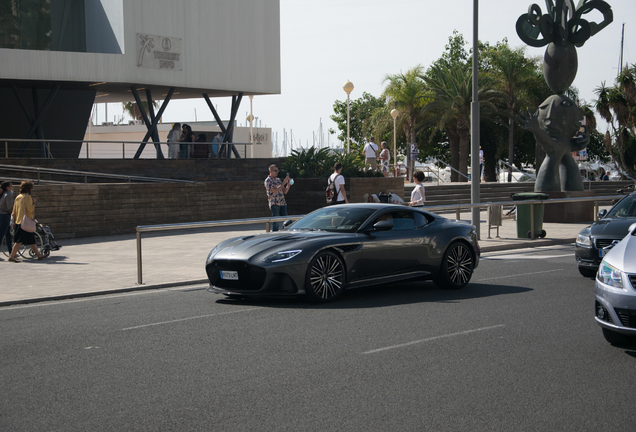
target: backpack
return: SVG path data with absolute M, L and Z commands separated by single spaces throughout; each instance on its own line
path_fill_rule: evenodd
M 326 189 L 326 203 L 329 204 L 334 204 L 337 202 L 338 194 L 339 191 L 336 188 L 335 179 L 336 179 L 342 174 L 340 174 L 334 178 L 334 181 L 331 181 L 331 178 L 329 178 L 329 183 Z

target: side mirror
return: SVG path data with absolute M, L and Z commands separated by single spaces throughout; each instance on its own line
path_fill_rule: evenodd
M 293 222 L 293 220 L 289 219 L 291 220 L 288 220 L 284 222 L 283 223 L 283 228 L 285 229 L 289 227 Z
M 599 219 L 604 217 L 608 212 L 607 209 L 603 209 L 598 212 L 598 217 Z
M 628 233 L 631 235 L 636 235 L 636 223 L 635 223 L 631 225 L 630 226 L 628 229 Z
M 377 231 L 389 231 L 393 229 L 394 225 L 392 221 L 377 221 L 373 226 L 374 230 Z

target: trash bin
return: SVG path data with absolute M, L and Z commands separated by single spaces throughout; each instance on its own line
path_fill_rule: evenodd
M 531 238 L 531 204 L 517 204 L 517 238 Z M 534 229 L 535 237 L 545 237 L 546 233 L 543 228 L 544 203 L 534 205 Z M 517 193 L 510 196 L 515 201 L 524 201 L 543 200 L 548 199 L 549 195 L 542 193 Z

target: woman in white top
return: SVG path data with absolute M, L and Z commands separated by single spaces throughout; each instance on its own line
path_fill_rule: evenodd
M 180 123 L 175 123 L 172 128 L 168 134 L 167 140 L 169 149 L 168 156 L 171 159 L 178 159 L 180 147 L 179 141 L 180 142 L 182 138 L 182 134 L 181 127 Z
M 415 171 L 413 174 L 413 182 L 415 183 L 415 187 L 411 194 L 411 201 L 409 202 L 409 206 L 424 205 L 425 201 L 425 189 L 422 183 L 426 177 L 422 171 Z

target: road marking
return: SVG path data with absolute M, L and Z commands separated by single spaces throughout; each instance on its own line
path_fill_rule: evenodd
M 153 323 L 137 326 L 121 329 L 121 331 L 125 331 L 155 326 L 169 324 L 186 321 L 199 319 L 212 317 L 231 314 L 243 312 L 247 312 L 257 310 L 262 308 L 258 307 L 256 308 L 244 309 L 235 311 L 225 312 L 200 316 L 191 317 L 168 321 Z
M 433 337 L 410 342 L 377 349 L 364 352 L 361 354 L 372 354 L 393 349 L 401 348 L 417 344 L 436 340 L 444 338 L 466 335 L 467 334 L 499 328 L 505 326 L 502 324 L 500 325 L 486 327 L 450 334 Z
M 534 260 L 543 259 L 549 259 L 554 258 L 569 257 L 574 256 L 574 253 L 568 253 L 570 254 L 554 255 L 549 255 L 541 256 L 522 254 L 511 254 L 507 255 L 491 256 L 481 257 L 480 260 L 505 260 L 536 259 Z
M 511 275 L 500 276 L 491 278 L 488 278 L 475 280 L 472 282 L 480 282 L 484 281 L 500 279 L 507 278 L 522 276 L 541 274 L 555 272 L 563 271 L 565 269 L 553 269 L 555 270 L 551 270 L 536 272 L 519 274 Z

